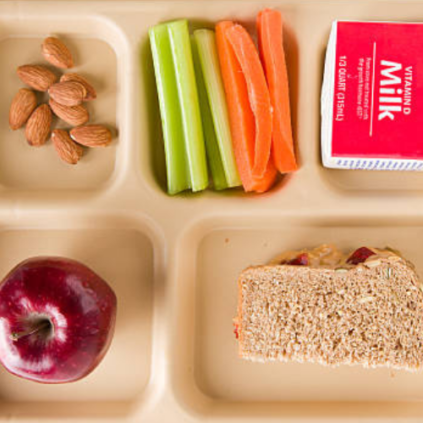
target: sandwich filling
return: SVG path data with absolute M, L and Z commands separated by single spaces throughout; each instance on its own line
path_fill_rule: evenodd
M 383 257 L 396 256 L 400 257 L 400 253 L 390 248 L 381 249 L 366 247 L 361 247 L 350 254 L 346 254 L 339 250 L 336 246 L 328 244 L 324 244 L 312 249 L 304 249 L 296 251 L 287 251 L 279 255 L 268 264 L 274 265 L 300 265 L 312 267 L 335 268 L 342 268 L 349 269 L 354 266 L 365 262 L 369 259 L 376 260 Z

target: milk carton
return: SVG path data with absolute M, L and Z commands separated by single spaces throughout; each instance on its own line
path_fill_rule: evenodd
M 423 24 L 413 23 L 361 22 L 338 21 L 333 23 L 327 50 L 324 79 L 321 101 L 322 124 L 321 139 L 323 165 L 330 168 L 380 170 L 423 170 Z

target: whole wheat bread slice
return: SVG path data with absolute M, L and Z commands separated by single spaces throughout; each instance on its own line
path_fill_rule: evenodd
M 255 361 L 282 361 L 313 362 L 331 366 L 359 364 L 368 367 L 380 367 L 385 366 L 397 369 L 415 370 L 423 366 L 423 295 L 418 277 L 411 263 L 394 254 L 344 269 L 322 268 L 302 266 L 279 265 L 251 267 L 243 271 L 239 279 L 239 294 L 238 315 L 235 320 L 239 341 L 239 354 L 243 358 Z

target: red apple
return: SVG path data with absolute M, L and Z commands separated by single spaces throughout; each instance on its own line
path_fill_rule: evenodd
M 24 378 L 43 383 L 64 383 L 78 380 L 90 373 L 100 362 L 106 353 L 112 339 L 116 315 L 116 296 L 108 284 L 99 276 L 86 266 L 74 260 L 57 257 L 39 257 L 25 260 L 13 269 L 0 284 L 0 361 L 9 372 Z

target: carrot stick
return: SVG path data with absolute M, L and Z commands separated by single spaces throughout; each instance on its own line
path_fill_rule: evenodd
M 263 175 L 270 157 L 272 137 L 272 114 L 270 97 L 264 73 L 257 50 L 252 39 L 246 30 L 240 25 L 235 24 L 226 30 L 226 35 L 241 67 L 247 86 L 249 101 L 255 120 L 255 150 L 253 172 L 253 176 L 259 177 Z
M 258 178 L 253 176 L 255 129 L 254 115 L 251 109 L 248 96 L 247 85 L 240 65 L 226 36 L 226 30 L 234 26 L 234 23 L 229 21 L 222 21 L 216 25 L 216 39 L 219 59 L 228 107 L 233 144 L 237 165 L 244 189 L 248 192 L 251 191 L 264 192 L 268 190 L 274 182 L 276 175 L 276 169 L 272 160 L 269 160 L 263 176 Z
M 273 109 L 273 121 L 272 152 L 275 164 L 280 173 L 286 173 L 294 171 L 298 168 L 295 155 L 292 133 L 291 122 L 289 98 L 289 89 L 287 71 L 284 51 L 283 46 L 283 27 L 281 13 L 275 10 L 265 9 L 258 14 L 257 21 L 257 27 L 260 53 L 263 61 Z

